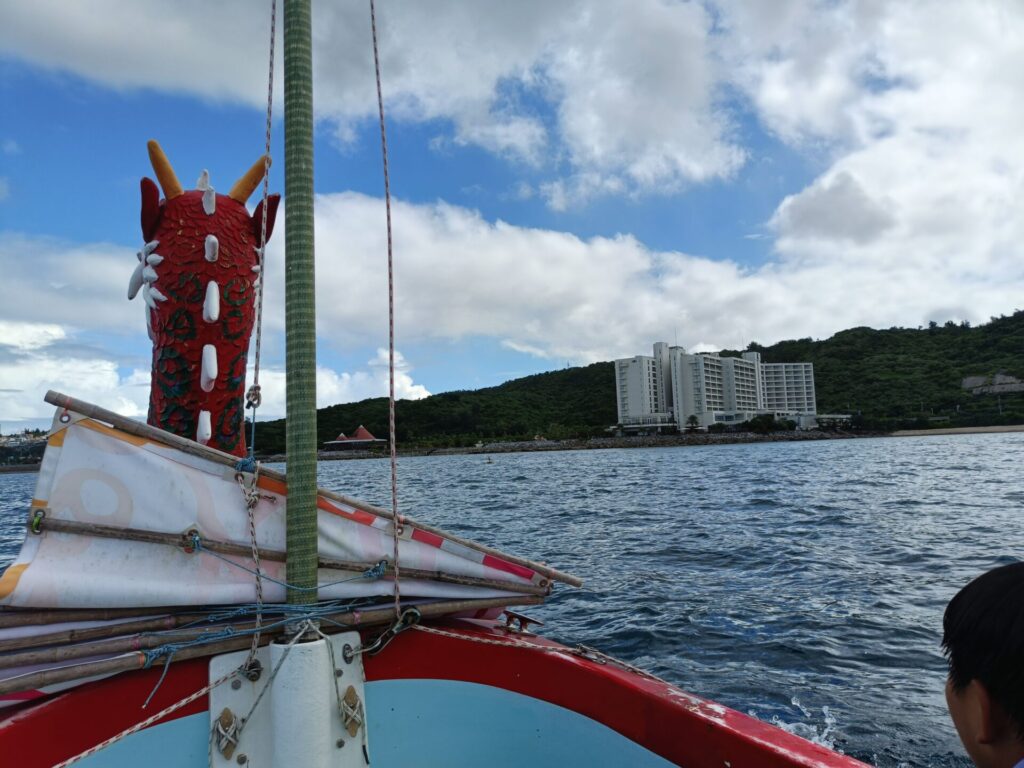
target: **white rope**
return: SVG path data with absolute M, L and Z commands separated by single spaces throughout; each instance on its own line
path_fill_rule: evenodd
M 238 674 L 242 670 L 236 669 L 192 694 L 169 706 L 159 712 L 80 753 L 54 766 L 54 768 L 65 768 L 74 764 L 129 736 L 146 728 L 166 716 L 200 698 L 210 691 Z
M 369 766 L 368 729 L 365 724 L 365 713 L 363 705 L 360 700 L 358 707 L 352 707 L 345 702 L 341 694 L 337 673 L 334 677 L 334 687 L 338 711 L 343 725 L 346 729 L 350 722 L 355 720 L 361 728 L 362 742 L 364 757 Z M 327 644 L 332 669 L 338 670 L 331 638 L 318 627 L 312 628 Z M 358 667 L 363 677 L 362 681 L 365 685 L 365 667 L 360 663 Z
M 267 680 L 247 713 L 240 721 L 237 731 L 237 739 L 241 739 L 242 731 L 251 720 L 253 715 L 265 694 L 271 687 L 273 682 L 295 644 L 304 637 L 307 631 L 315 629 L 315 624 L 307 619 L 298 626 L 297 630 L 290 640 L 277 663 L 272 670 Z
M 254 566 L 256 607 L 253 635 L 249 653 L 244 665 L 246 669 L 250 669 L 254 663 L 259 645 L 262 626 L 263 596 L 261 564 L 255 526 L 255 509 L 262 497 L 258 487 L 258 480 L 260 465 L 256 461 L 255 468 L 247 487 L 244 479 L 244 475 L 240 472 L 236 474 L 236 479 L 241 489 L 246 505 L 251 548 L 251 554 Z
M 267 229 L 272 126 L 276 20 L 276 0 L 271 0 L 271 15 L 269 49 L 269 59 L 265 139 L 263 190 L 262 199 L 262 215 L 260 241 L 258 252 L 259 275 L 258 280 L 259 284 L 255 300 L 256 327 L 253 383 L 247 398 L 253 410 L 253 421 L 261 398 L 259 380 L 261 349 L 262 316 L 264 288 L 266 283 L 265 264 L 266 235 Z
M 393 525 L 394 606 L 396 618 L 401 617 L 400 594 L 399 540 L 402 530 L 402 520 L 398 508 L 395 397 L 395 347 L 393 241 L 392 232 L 389 170 L 384 109 L 381 81 L 374 0 L 370 0 L 371 26 L 381 140 L 386 211 L 387 237 L 389 349 L 389 431 L 391 486 Z
M 239 731 L 239 722 L 237 718 L 233 716 L 230 725 L 225 729 L 218 717 L 214 722 L 213 739 L 216 743 L 217 750 L 223 755 L 227 751 L 229 747 L 233 749 L 238 746 L 240 736 Z

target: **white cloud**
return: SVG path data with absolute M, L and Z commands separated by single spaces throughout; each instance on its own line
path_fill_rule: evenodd
M 795 235 L 805 238 L 820 238 L 828 240 L 844 240 L 863 245 L 877 239 L 893 226 L 894 220 L 886 205 L 869 197 L 856 179 L 848 171 L 840 171 L 833 175 L 823 177 L 799 194 L 788 196 L 779 206 L 772 221 L 774 228 L 785 238 Z
M 686 183 L 731 175 L 746 155 L 731 137 L 728 117 L 718 104 L 720 75 L 711 37 L 711 16 L 701 3 L 637 0 L 625 10 L 616 0 L 445 2 L 410 2 L 390 2 L 378 12 L 384 89 L 392 119 L 449 123 L 438 143 L 471 144 L 540 167 L 565 169 L 565 180 L 547 191 L 555 207 L 575 204 L 597 194 L 666 192 Z M 41 0 L 8 8 L 0 34 L 0 51 L 44 67 L 70 71 L 114 88 L 152 88 L 263 107 L 265 97 L 267 14 L 242 0 L 215 3 L 138 0 L 127 7 L 114 0 L 97 0 L 87 5 Z M 341 145 L 352 141 L 356 122 L 375 118 L 376 108 L 367 8 L 361 4 L 319 3 L 314 10 L 316 108 L 332 122 Z
M 316 378 L 317 396 L 317 407 L 324 407 L 341 403 L 356 402 L 369 398 L 386 397 L 388 393 L 388 357 L 386 349 L 378 349 L 376 356 L 366 363 L 366 369 L 340 373 L 332 369 L 318 365 Z M 286 412 L 286 373 L 281 367 L 262 367 L 260 375 L 261 394 L 263 398 L 259 413 L 261 419 L 282 418 Z M 431 394 L 423 385 L 415 384 L 410 373 L 411 367 L 400 352 L 396 349 L 395 364 L 395 384 L 396 400 L 415 400 L 427 397 Z M 252 382 L 253 372 L 250 366 L 248 380 Z
M 19 351 L 28 351 L 41 348 L 66 338 L 66 331 L 60 326 L 55 324 L 18 322 L 0 319 L 0 345 L 10 346 Z
M 77 345 L 74 332 L 59 325 L 0 319 L 0 425 L 9 432 L 26 426 L 35 427 L 48 423 L 52 408 L 42 400 L 46 391 L 52 389 L 104 407 L 132 418 L 144 419 L 148 408 L 151 371 L 147 368 L 132 368 L 125 373 L 114 352 L 107 348 Z M 338 372 L 324 365 L 317 368 L 317 407 L 388 395 L 388 357 L 386 349 L 378 349 L 376 356 L 366 363 L 366 368 L 349 372 Z M 266 366 L 261 370 L 262 405 L 260 419 L 280 418 L 285 415 L 285 373 L 280 367 Z M 396 350 L 395 385 L 397 399 L 420 399 L 431 393 L 423 386 L 414 382 L 409 365 L 402 354 Z M 137 357 L 148 357 L 149 343 L 142 332 L 136 345 Z M 254 380 L 251 365 L 247 381 Z
M 950 308 L 973 323 L 1016 308 L 1024 291 L 1024 270 L 1015 245 L 1024 240 L 1024 221 L 1014 215 L 1009 186 L 994 186 L 966 211 L 954 195 L 942 204 L 943 186 L 926 167 L 909 178 L 884 177 L 881 190 L 861 181 L 878 175 L 837 172 L 782 205 L 774 223 L 780 257 L 758 268 L 670 251 L 654 251 L 630 235 L 584 239 L 568 233 L 485 220 L 479 212 L 441 202 L 424 206 L 394 201 L 397 345 L 407 351 L 424 342 L 486 337 L 510 348 L 553 359 L 587 362 L 633 353 L 654 338 L 678 338 L 683 345 L 736 346 L 811 335 L 821 337 L 854 325 L 918 325 Z M 141 312 L 129 305 L 122 288 L 136 261 L 130 250 L 101 245 L 73 245 L 30 237 L 0 237 L 0 263 L 5 264 L 5 279 L 0 285 L 0 319 L 58 327 L 70 337 L 79 328 L 132 340 L 137 356 L 148 352 Z M 353 192 L 317 197 L 317 321 L 320 340 L 343 351 L 387 342 L 386 244 L 381 200 Z M 264 364 L 273 367 L 284 329 L 283 232 L 278 232 L 268 248 Z M 321 392 L 351 398 L 383 394 L 384 370 L 369 364 L 366 370 L 325 377 Z M 908 189 L 922 194 L 931 187 L 933 198 L 923 207 L 910 207 Z M 416 396 L 416 384 L 400 379 L 399 396 Z
M 965 210 L 1003 178 L 1014 186 L 1024 164 L 1018 127 L 1024 114 L 1017 79 L 1024 65 L 1024 5 L 987 0 L 970 3 L 788 0 L 774 2 L 637 0 L 627 8 L 611 0 L 524 1 L 519 3 L 397 0 L 382 8 L 379 19 L 385 93 L 392 119 L 438 122 L 437 146 L 471 143 L 547 170 L 536 187 L 552 208 L 562 211 L 598 196 L 670 193 L 687 184 L 731 177 L 748 156 L 732 125 L 743 99 L 761 124 L 783 140 L 829 164 L 816 191 L 848 172 L 871 202 L 886 205 L 876 194 L 889 193 L 895 220 L 914 209 Z M 86 5 L 40 0 L 7 8 L 0 39 L 1 51 L 44 67 L 71 71 L 115 88 L 154 88 L 262 107 L 264 97 L 264 59 L 269 20 L 244 2 L 122 3 L 100 0 Z M 315 7 L 316 106 L 343 142 L 352 140 L 356 124 L 374 118 L 375 100 L 365 5 L 324 3 Z M 911 183 L 921 171 L 940 186 Z M 894 194 L 885 185 L 891 175 L 900 180 Z
M 722 0 L 722 50 L 735 83 L 749 97 L 763 123 L 798 150 L 826 160 L 826 170 L 805 189 L 781 201 L 771 222 L 782 272 L 846 281 L 848 295 L 870 292 L 881 309 L 864 323 L 883 326 L 899 315 L 911 325 L 951 313 L 976 321 L 1021 304 L 1005 287 L 1020 290 L 1024 275 L 1018 247 L 1024 232 L 1019 210 L 1024 187 L 1024 138 L 1018 128 L 1024 118 L 1018 74 L 1024 67 L 1024 50 L 1017 42 L 1024 33 L 1024 5 L 990 2 L 950 4 L 929 0 L 913 3 L 781 1 L 770 5 Z M 821 284 L 806 286 L 812 302 Z
M 42 400 L 47 390 L 56 390 L 102 406 L 133 418 L 144 418 L 148 404 L 148 386 L 140 385 L 140 380 L 148 381 L 148 373 L 136 371 L 124 378 L 120 375 L 115 361 L 101 358 L 79 357 L 54 351 L 36 349 L 13 355 L 7 354 L 0 346 L 0 422 L 7 433 L 18 428 L 19 423 L 29 426 L 39 426 L 48 421 L 54 409 Z
M 137 263 L 133 249 L 107 244 L 78 245 L 62 240 L 0 232 L 0 262 L 3 266 L 3 278 L 0 282 L 0 316 L 16 321 L 49 322 L 65 328 L 85 328 L 130 334 L 144 322 L 142 310 L 127 301 L 128 278 Z
M 1018 82 L 1024 67 L 1024 5 L 993 2 L 962 3 L 783 0 L 774 3 L 641 1 L 628 8 L 608 2 L 392 4 L 381 17 L 385 86 L 393 118 L 444 123 L 437 147 L 468 142 L 558 169 L 524 187 L 560 210 L 600 195 L 631 195 L 732 174 L 745 158 L 720 97 L 723 83 L 736 90 L 763 126 L 823 169 L 816 180 L 780 201 L 767 229 L 775 236 L 776 258 L 759 268 L 744 268 L 729 260 L 650 250 L 630 235 L 585 240 L 569 233 L 520 227 L 447 204 L 395 206 L 399 345 L 409 353 L 418 341 L 484 336 L 530 354 L 582 362 L 638 352 L 658 337 L 717 347 L 829 333 L 855 325 L 915 325 L 952 314 L 975 322 L 1019 306 L 1024 292 L 1024 222 L 1018 212 L 1024 192 L 1024 107 Z M 7 53 L 119 87 L 158 87 L 259 106 L 262 96 L 261 41 L 267 21 L 235 4 L 180 3 L 169 20 L 166 4 L 139 2 L 112 14 L 110 0 L 84 8 L 51 0 L 13 6 L 0 33 L 0 44 Z M 131 249 L 0 236 L 0 308 L 12 320 L 142 334 L 141 314 L 124 300 L 123 285 L 135 263 Z M 383 342 L 386 316 L 381 202 L 348 193 L 318 199 L 318 316 L 321 338 L 342 346 Z M 343 130 L 372 115 L 374 96 L 363 9 L 323 3 L 317 9 L 318 106 Z M 281 232 L 271 244 L 268 334 L 281 334 Z M 370 370 L 325 379 L 322 391 L 351 391 L 374 380 Z
M 699 3 L 632 2 L 626 12 L 618 2 L 592 3 L 579 10 L 551 51 L 546 73 L 558 95 L 558 121 L 574 172 L 567 183 L 551 190 L 557 209 L 567 199 L 584 199 L 597 193 L 676 188 L 682 181 L 702 181 L 732 174 L 745 160 L 745 152 L 729 140 L 729 126 L 724 111 L 716 107 L 718 71 L 710 50 L 711 15 Z
M 777 218 L 782 256 L 757 269 L 682 253 L 652 250 L 630 235 L 585 239 L 566 233 L 485 220 L 478 212 L 444 203 L 416 205 L 394 200 L 397 340 L 404 350 L 424 341 L 490 337 L 508 348 L 551 359 L 590 362 L 635 353 L 655 338 L 679 338 L 680 344 L 734 347 L 812 335 L 820 338 L 852 326 L 918 325 L 953 306 L 958 317 L 977 322 L 1018 307 L 1024 291 L 1024 266 L 1009 264 L 1009 243 L 1024 236 L 1024 223 L 1007 222 L 1000 240 L 952 241 L 936 231 L 933 246 L 895 255 L 908 244 L 902 225 L 895 224 L 876 240 L 862 236 L 880 213 L 869 206 L 859 220 L 834 218 L 804 226 L 813 199 L 792 201 Z M 386 245 L 381 200 L 352 192 L 317 197 L 318 323 L 320 337 L 344 347 L 387 339 Z M 274 335 L 283 332 L 282 286 L 283 246 L 276 237 L 270 248 L 267 327 Z M 840 180 L 819 188 L 841 200 L 859 195 L 852 181 Z
M 887 178 L 881 191 L 860 180 L 872 174 L 828 177 L 803 199 L 791 199 L 776 218 L 781 257 L 756 269 L 672 251 L 655 251 L 629 235 L 585 239 L 566 233 L 485 220 L 478 212 L 444 203 L 417 205 L 394 201 L 398 345 L 407 352 L 430 341 L 489 337 L 507 348 L 550 359 L 583 363 L 638 353 L 654 339 L 676 339 L 685 346 L 731 347 L 803 336 L 824 337 L 851 326 L 917 325 L 951 316 L 978 322 L 1020 306 L 1024 276 L 1016 245 L 1024 239 L 1024 223 L 1007 208 L 955 210 L 956 197 L 934 210 L 885 206 L 895 220 L 880 238 L 863 238 L 839 218 L 806 222 L 820 200 L 907 199 L 904 189 L 942 188 L 924 167 L 914 179 Z M 118 376 L 117 354 L 73 347 L 84 328 L 107 349 L 130 345 L 133 361 L 148 357 L 149 344 L 137 308 L 130 309 L 122 288 L 136 261 L 130 250 L 101 245 L 73 245 L 24 236 L 0 238 L 0 260 L 6 267 L 0 289 L 0 337 L 0 388 L 17 390 L 0 403 L 0 420 L 46 412 L 38 406 L 45 389 L 65 387 L 82 397 L 138 413 L 146 402 L 144 372 Z M 317 317 L 320 342 L 342 349 L 383 344 L 387 333 L 386 245 L 381 200 L 349 192 L 317 198 Z M 272 240 L 268 251 L 263 378 L 266 416 L 283 414 L 283 372 L 274 357 L 283 331 L 283 231 Z M 383 350 L 361 369 L 347 372 L 318 370 L 319 405 L 387 394 Z M 427 395 L 400 355 L 396 392 L 407 399 Z M 56 273 L 60 279 L 50 284 L 38 275 Z M 983 200 L 999 200 L 995 186 Z M 921 225 L 908 226 L 908 216 L 921 218 Z

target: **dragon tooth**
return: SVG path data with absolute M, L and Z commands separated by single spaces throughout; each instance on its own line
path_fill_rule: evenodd
M 131 300 L 137 295 L 139 290 L 143 284 L 143 278 L 142 274 L 143 270 L 143 264 L 141 263 L 137 265 L 130 278 L 128 289 L 128 299 Z
M 154 286 L 148 286 L 149 293 L 154 300 L 158 301 L 167 301 L 167 296 Z
M 164 256 L 154 253 L 146 256 L 146 263 L 152 266 L 156 266 L 162 263 L 164 259 Z
M 210 178 L 209 171 L 205 168 L 201 173 L 196 183 L 196 190 L 206 190 L 210 188 L 209 182 Z
M 204 445 L 208 443 L 212 436 L 211 413 L 206 410 L 201 410 L 199 414 L 196 435 L 196 441 Z
M 217 348 L 212 344 L 205 344 L 202 351 L 200 384 L 203 391 L 208 392 L 213 390 L 218 375 Z
M 158 274 L 152 266 L 146 265 L 142 270 L 142 281 L 149 283 L 155 282 L 158 278 Z
M 255 273 L 260 273 L 261 271 L 261 266 L 257 264 L 251 267 L 251 271 Z
M 142 295 L 146 305 L 151 309 L 156 309 L 156 303 L 150 292 L 150 289 L 149 285 L 145 285 L 142 290 Z
M 215 235 L 207 235 L 205 241 L 205 247 L 204 256 L 207 261 L 212 263 L 217 261 L 219 254 L 219 241 Z
M 220 292 L 218 284 L 214 281 L 210 281 L 207 286 L 203 309 L 203 320 L 208 323 L 213 323 L 219 321 L 220 305 Z
M 148 242 L 144 244 L 143 253 L 147 255 L 151 254 L 159 245 L 159 241 L 154 240 Z
M 202 201 L 204 210 L 207 215 L 212 215 L 215 213 L 216 205 L 216 194 L 213 187 L 207 187 L 203 193 Z

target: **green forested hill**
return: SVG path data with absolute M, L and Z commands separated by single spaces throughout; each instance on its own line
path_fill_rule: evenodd
M 784 341 L 767 347 L 752 343 L 749 348 L 760 351 L 765 362 L 808 361 L 814 363 L 819 412 L 856 414 L 858 424 L 866 428 L 893 429 L 910 427 L 1015 423 L 1024 423 L 1024 393 L 975 396 L 961 389 L 963 377 L 1004 373 L 1024 379 L 1024 310 L 976 327 L 951 322 L 922 329 L 849 329 L 820 342 L 809 339 Z M 444 393 L 416 401 L 400 401 L 396 407 L 399 442 L 406 445 L 469 445 L 480 439 L 530 439 L 538 433 L 552 439 L 600 434 L 616 420 L 613 364 L 599 364 L 538 374 L 481 390 Z M 387 435 L 387 400 L 378 398 L 320 409 L 318 427 L 320 442 L 332 439 L 340 432 L 350 433 L 361 423 L 380 438 Z M 261 453 L 284 452 L 284 420 L 260 424 L 257 441 Z
M 869 425 L 884 428 L 937 425 L 936 420 L 948 417 L 953 425 L 962 426 L 1024 422 L 1024 394 L 973 395 L 960 388 L 963 377 L 1003 373 L 1024 379 L 1024 310 L 975 327 L 948 322 L 944 325 L 932 324 L 928 328 L 876 330 L 864 327 L 848 329 L 820 342 L 804 339 L 780 342 L 765 348 L 753 343 L 749 347 L 762 352 L 764 362 L 808 361 L 814 363 L 818 411 L 860 414 Z
M 439 394 L 420 400 L 402 400 L 395 405 L 398 444 L 432 446 L 471 445 L 479 439 L 492 438 L 511 440 L 532 439 L 537 433 L 552 439 L 600 434 L 617 419 L 612 363 L 597 363 L 586 367 L 570 368 L 513 380 L 499 386 L 472 391 L 459 391 Z M 318 413 L 318 437 L 321 442 L 333 439 L 340 432 L 351 434 L 360 423 L 378 437 L 387 437 L 387 398 L 373 398 L 356 403 L 342 404 L 320 409 Z M 284 452 L 284 424 L 282 420 L 259 425 L 257 441 L 260 452 Z

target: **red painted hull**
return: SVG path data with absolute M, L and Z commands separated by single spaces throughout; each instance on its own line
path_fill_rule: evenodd
M 690 695 L 663 682 L 617 665 L 575 655 L 542 651 L 558 645 L 534 636 L 511 635 L 487 622 L 458 621 L 447 625 L 465 639 L 408 631 L 399 636 L 379 655 L 365 658 L 366 682 L 421 679 L 457 681 L 491 686 L 553 704 L 600 723 L 672 763 L 693 768 L 720 768 L 724 765 L 776 767 L 821 766 L 852 768 L 863 764 L 750 717 Z M 140 708 L 159 678 L 159 669 L 144 670 L 90 683 L 42 701 L 27 702 L 5 712 L 0 722 L 0 753 L 22 768 L 48 767 L 84 751 L 208 684 L 208 660 L 201 659 L 174 664 L 146 711 Z M 169 720 L 207 711 L 206 696 L 170 715 Z M 480 638 L 530 645 L 524 648 L 474 642 Z

